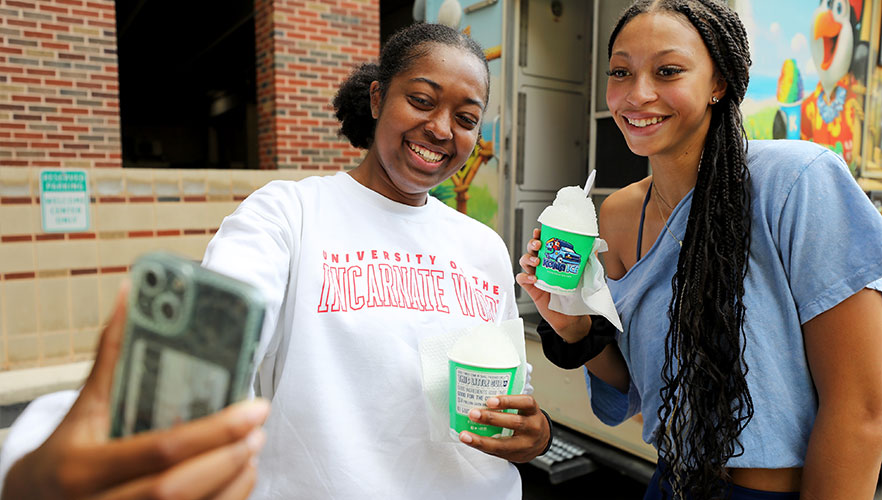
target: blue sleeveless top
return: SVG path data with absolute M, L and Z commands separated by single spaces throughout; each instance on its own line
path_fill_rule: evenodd
M 818 406 L 805 354 L 801 325 L 866 287 L 882 291 L 882 217 L 854 180 L 847 166 L 838 155 L 813 143 L 801 141 L 749 141 L 747 160 L 750 176 L 752 230 L 748 270 L 744 285 L 747 379 L 756 412 L 740 437 L 745 453 L 728 461 L 728 467 L 784 468 L 802 466 Z M 626 395 L 585 371 L 593 410 L 600 420 L 613 426 L 640 412 L 644 417 L 643 440 L 655 446 L 662 426 L 658 418 L 665 337 L 669 328 L 668 310 L 680 246 L 664 229 L 648 252 L 620 280 L 606 280 L 625 328 L 617 340 L 629 369 L 632 385 Z M 692 199 L 692 191 L 675 206 L 667 224 L 676 237 L 683 240 Z

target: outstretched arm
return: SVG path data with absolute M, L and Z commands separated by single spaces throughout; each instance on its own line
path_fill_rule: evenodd
M 819 409 L 809 442 L 803 475 L 801 498 L 812 500 L 845 499 L 872 499 L 882 463 L 882 355 L 882 293 L 865 288 L 826 312 L 820 314 L 803 325 L 806 353 L 819 401 Z
M 7 474 L 2 493 L 3 499 L 73 499 L 80 498 L 127 499 L 133 498 L 220 499 L 246 498 L 250 492 L 256 479 L 255 458 L 265 439 L 261 426 L 268 412 L 268 403 L 262 399 L 234 405 L 214 415 L 162 431 L 144 433 L 120 440 L 109 440 L 111 390 L 115 364 L 120 353 L 125 320 L 126 289 L 119 295 L 112 318 L 102 334 L 94 366 L 76 402 L 56 429 L 42 445 L 16 462 Z

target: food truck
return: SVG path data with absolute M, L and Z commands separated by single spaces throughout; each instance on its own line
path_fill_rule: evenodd
M 650 174 L 649 161 L 630 152 L 607 107 L 605 100 L 608 38 L 617 20 L 631 0 L 430 0 L 416 2 L 414 17 L 453 26 L 470 34 L 484 47 L 491 73 L 490 99 L 482 129 L 482 138 L 467 166 L 432 194 L 496 229 L 510 249 L 514 271 L 543 209 L 551 203 L 559 187 L 584 184 L 589 173 L 596 170 L 596 182 L 592 195 L 596 208 L 613 192 Z M 815 33 L 821 18 L 830 18 L 828 2 L 809 0 L 758 1 L 730 0 L 749 32 L 752 53 L 751 84 L 742 108 L 748 139 L 802 139 L 818 141 L 842 155 L 870 196 L 882 191 L 880 112 L 882 105 L 882 57 L 879 53 L 880 0 L 851 0 L 838 23 L 852 45 L 842 54 L 824 54 L 822 35 Z M 528 358 L 534 367 L 532 378 L 536 398 L 556 423 L 555 439 L 558 444 L 549 456 L 532 462 L 549 472 L 552 483 L 592 471 L 597 463 L 612 467 L 637 479 L 647 482 L 655 465 L 656 450 L 642 441 L 640 414 L 617 427 L 606 426 L 595 418 L 589 406 L 583 371 L 558 369 L 544 358 L 535 328 L 539 316 L 526 294 L 517 289 L 519 312 L 525 320 Z M 854 106 L 864 110 L 864 116 L 837 117 L 842 133 L 833 138 L 810 113 L 824 92 L 841 92 L 841 86 Z M 836 64 L 814 63 L 819 58 L 843 58 Z

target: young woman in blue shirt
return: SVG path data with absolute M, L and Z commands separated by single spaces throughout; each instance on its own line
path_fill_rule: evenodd
M 592 318 L 567 316 L 548 309 L 549 294 L 534 286 L 539 234 L 537 229 L 520 263 L 524 270 L 516 279 L 532 298 L 548 325 L 540 328 L 549 358 L 566 368 L 584 363 L 593 411 L 611 426 L 642 412 L 644 419 L 643 438 L 659 450 L 659 467 L 644 498 L 872 498 L 878 477 L 882 451 L 882 218 L 859 188 L 841 158 L 820 146 L 800 141 L 745 141 L 739 107 L 747 89 L 750 60 L 746 31 L 735 13 L 718 0 L 639 0 L 625 12 L 611 35 L 607 105 L 633 153 L 648 157 L 654 174 L 609 196 L 599 211 L 600 236 L 610 244 L 604 259 L 611 292 L 625 330 L 612 337 L 592 330 Z

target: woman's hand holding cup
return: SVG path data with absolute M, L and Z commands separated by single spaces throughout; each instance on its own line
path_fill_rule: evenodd
M 536 280 L 536 268 L 539 264 L 538 252 L 541 247 L 540 231 L 537 227 L 533 229 L 533 238 L 527 244 L 527 252 L 520 257 L 519 263 L 523 271 L 516 276 L 516 281 L 528 294 L 537 307 L 539 313 L 564 340 L 569 343 L 577 342 L 587 335 L 591 325 L 591 321 L 589 315 L 579 316 L 569 316 L 549 309 L 550 293 L 535 286 Z

